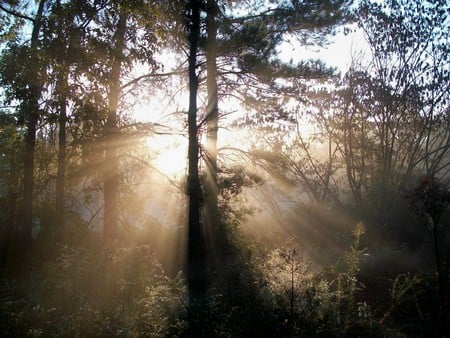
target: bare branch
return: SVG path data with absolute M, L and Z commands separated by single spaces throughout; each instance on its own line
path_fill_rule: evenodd
M 163 73 L 150 73 L 142 75 L 126 83 L 127 84 L 122 85 L 120 89 L 122 90 L 126 89 L 126 88 L 136 84 L 141 81 L 147 79 L 151 79 L 158 78 L 167 77 L 175 75 L 183 75 L 185 72 L 182 70 L 178 69 L 176 70 L 171 72 Z
M 19 18 L 29 21 L 34 23 L 35 19 L 28 16 L 15 11 L 11 9 L 5 8 L 1 3 L 0 5 L 0 9 L 8 14 L 12 15 Z

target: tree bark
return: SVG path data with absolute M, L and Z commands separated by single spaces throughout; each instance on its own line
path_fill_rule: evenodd
M 67 62 L 68 50 L 63 32 L 65 25 L 61 24 L 58 31 L 59 46 L 60 48 L 57 55 L 58 68 L 57 69 L 57 81 L 56 86 L 59 112 L 58 127 L 58 150 L 57 169 L 55 193 L 55 206 L 57 217 L 56 240 L 62 240 L 63 238 L 65 223 L 65 187 L 66 183 L 65 179 L 66 173 L 67 130 L 66 132 L 67 114 L 68 80 L 69 70 Z M 61 0 L 56 1 L 56 8 L 55 12 L 59 14 L 62 13 Z
M 189 87 L 188 133 L 189 142 L 188 151 L 188 185 L 187 189 L 188 197 L 188 247 L 187 278 L 189 297 L 189 303 L 191 307 L 202 300 L 206 292 L 208 282 L 207 281 L 206 254 L 204 232 L 200 220 L 200 212 L 202 201 L 202 194 L 198 168 L 199 152 L 199 148 L 197 118 L 197 103 L 198 77 L 196 73 L 198 45 L 200 37 L 200 0 L 192 0 L 187 3 L 186 11 L 187 15 L 187 30 L 189 46 L 188 65 Z
M 36 73 L 34 78 L 30 79 L 29 99 L 24 103 L 24 107 L 28 115 L 26 120 L 27 132 L 25 138 L 24 173 L 23 198 L 23 213 L 21 237 L 22 251 L 26 261 L 31 256 L 32 250 L 32 234 L 34 177 L 34 165 L 36 138 L 36 132 L 39 115 L 39 102 L 41 88 L 41 84 L 38 77 L 39 66 L 38 53 L 38 44 L 40 30 L 42 23 L 42 16 L 46 0 L 40 0 L 37 12 L 35 17 L 32 31 L 30 51 L 32 60 L 30 64 L 34 67 Z
M 207 34 L 206 47 L 207 83 L 208 96 L 206 122 L 207 129 L 206 162 L 206 181 L 205 190 L 206 200 L 205 207 L 206 223 L 210 237 L 210 241 L 213 245 L 214 250 L 212 259 L 213 267 L 217 276 L 217 280 L 222 283 L 227 283 L 226 273 L 228 264 L 229 264 L 226 253 L 226 241 L 227 235 L 224 227 L 220 220 L 220 216 L 218 206 L 218 198 L 219 190 L 217 178 L 218 169 L 217 160 L 217 146 L 219 122 L 217 73 L 217 25 L 216 18 L 218 13 L 217 0 L 207 0 L 206 23 Z
M 57 229 L 56 230 L 59 236 L 63 234 L 63 232 L 65 221 L 64 213 L 65 203 L 65 184 L 66 162 L 66 132 L 67 110 L 67 76 L 66 69 L 63 69 L 58 76 L 57 86 L 59 93 L 58 101 L 59 109 L 59 118 L 58 153 L 57 174 L 56 178 L 55 199 L 56 211 L 58 219 Z
M 118 202 L 119 170 L 118 146 L 120 135 L 120 130 L 117 124 L 117 111 L 120 92 L 120 81 L 123 53 L 125 46 L 125 41 L 127 14 L 121 7 L 119 15 L 119 20 L 117 29 L 114 35 L 114 48 L 112 66 L 110 78 L 108 101 L 108 115 L 105 127 L 105 152 L 104 175 L 104 219 L 103 238 L 105 245 L 114 242 L 118 237 Z

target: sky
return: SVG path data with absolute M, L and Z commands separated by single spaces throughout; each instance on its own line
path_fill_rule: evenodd
M 354 30 L 347 34 L 341 31 L 329 39 L 329 44 L 324 47 L 310 46 L 312 47 L 306 47 L 299 44 L 284 42 L 280 49 L 280 57 L 282 61 L 288 62 L 292 59 L 295 63 L 301 60 L 318 58 L 324 61 L 329 66 L 337 68 L 341 73 L 345 73 L 348 69 L 351 63 L 352 56 L 368 49 L 368 47 L 361 30 L 354 29 Z

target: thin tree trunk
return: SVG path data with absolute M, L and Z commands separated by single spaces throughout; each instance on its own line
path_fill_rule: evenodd
M 189 136 L 188 157 L 188 192 L 188 249 L 187 278 L 189 297 L 189 302 L 191 307 L 203 299 L 206 292 L 207 284 L 206 252 L 204 234 L 200 220 L 200 212 L 202 197 L 198 166 L 199 154 L 199 149 L 197 119 L 197 103 L 198 77 L 196 73 L 198 45 L 200 37 L 200 0 L 192 0 L 187 3 L 186 12 L 188 16 L 187 25 L 189 48 L 188 64 L 189 86 L 188 135 Z
M 27 132 L 25 138 L 24 173 L 23 200 L 23 208 L 22 215 L 23 215 L 21 236 L 22 252 L 26 260 L 31 257 L 32 249 L 32 231 L 33 209 L 34 169 L 35 148 L 36 140 L 36 132 L 39 115 L 39 101 L 41 86 L 38 79 L 37 73 L 34 78 L 30 80 L 29 98 L 25 105 L 27 115 Z M 34 66 L 39 65 L 39 61 L 37 56 L 38 48 L 38 42 L 40 29 L 42 22 L 42 16 L 46 0 L 41 0 L 39 4 L 37 13 L 34 21 L 31 39 L 31 56 Z M 38 72 L 38 66 L 34 69 Z
M 206 169 L 207 167 L 205 193 L 206 191 L 206 222 L 214 249 L 212 260 L 218 282 L 222 284 L 227 284 L 228 282 L 230 259 L 228 252 L 227 234 L 223 223 L 221 223 L 218 205 L 218 199 L 219 189 L 217 179 L 218 168 L 217 161 L 217 146 L 219 122 L 218 96 L 217 73 L 217 25 L 216 18 L 218 13 L 217 0 L 207 0 L 206 26 L 207 32 L 206 49 L 207 71 L 207 88 L 208 94 L 207 117 L 207 144 Z
M 207 114 L 207 154 L 208 176 L 209 189 L 208 194 L 208 198 L 214 202 L 215 213 L 217 214 L 217 198 L 218 194 L 217 183 L 217 149 L 218 127 L 218 99 L 217 76 L 217 66 L 216 62 L 217 54 L 217 26 L 216 22 L 217 10 L 217 5 L 215 0 L 208 0 L 207 7 L 207 16 L 206 20 L 207 34 L 206 48 L 207 68 L 207 89 L 208 93 Z
M 34 186 L 34 160 L 35 154 L 36 134 L 37 116 L 36 107 L 30 107 L 30 109 L 27 126 L 27 133 L 25 137 L 25 147 L 24 170 L 23 201 L 23 222 L 21 232 L 22 249 L 25 256 L 30 255 L 32 251 L 32 230 L 33 210 Z
M 65 192 L 66 160 L 67 135 L 66 134 L 67 111 L 68 77 L 69 69 L 66 63 L 68 50 L 66 46 L 62 43 L 61 43 L 57 58 L 59 66 L 56 86 L 57 90 L 59 114 L 58 127 L 58 152 L 57 169 L 55 193 L 55 207 L 57 216 L 56 233 L 57 240 L 62 240 L 63 238 L 65 223 Z M 58 37 L 61 41 L 65 41 L 63 34 L 64 26 L 60 26 L 58 33 Z M 56 11 L 59 15 L 62 11 L 61 4 L 61 0 L 56 1 Z
M 118 26 L 114 36 L 115 49 L 113 62 L 111 71 L 109 92 L 108 99 L 108 106 L 109 112 L 105 128 L 105 152 L 104 175 L 104 224 L 103 235 L 104 243 L 110 243 L 116 240 L 118 236 L 118 198 L 119 176 L 119 161 L 117 152 L 120 134 L 120 131 L 117 124 L 117 111 L 120 92 L 120 81 L 123 51 L 125 47 L 125 41 L 127 14 L 122 8 L 120 10 Z
M 56 212 L 58 217 L 57 232 L 59 236 L 63 234 L 63 232 L 65 221 L 64 213 L 65 203 L 65 184 L 66 162 L 66 139 L 67 103 L 67 78 L 66 69 L 62 69 L 64 70 L 59 74 L 57 87 L 59 92 L 59 122 L 58 149 L 58 158 L 56 182 L 56 189 L 55 193 L 56 203 Z

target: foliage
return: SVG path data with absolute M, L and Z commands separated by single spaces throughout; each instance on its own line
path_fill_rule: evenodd
M 12 280 L 3 277 L 1 286 L 2 302 L 2 331 L 4 336 L 17 337 L 25 336 L 38 337 L 42 336 L 69 337 L 164 337 L 169 331 L 177 332 L 183 324 L 177 321 L 183 312 L 185 292 L 181 276 L 167 277 L 158 262 L 153 261 L 151 246 L 142 245 L 117 248 L 112 250 L 104 250 L 93 247 L 62 247 L 56 259 L 45 264 L 38 270 L 31 273 L 26 279 L 18 280 L 11 284 Z M 33 280 L 30 285 L 26 280 Z
M 416 329 L 431 310 L 424 301 L 427 292 L 432 292 L 424 277 L 408 274 L 399 275 L 393 281 L 385 303 L 373 303 L 371 298 L 366 299 L 368 288 L 361 279 L 360 268 L 364 261 L 365 250 L 360 247 L 365 228 L 361 223 L 354 227 L 352 243 L 344 254 L 331 269 L 324 269 L 312 263 L 297 245 L 297 241 L 293 238 L 283 246 L 269 251 L 235 233 L 233 261 L 229 283 L 224 287 L 210 289 L 205 303 L 190 315 L 187 306 L 185 283 L 180 273 L 168 276 L 156 259 L 152 243 L 130 244 L 108 249 L 98 247 L 99 236 L 87 230 L 82 245 L 62 246 L 56 256 L 51 258 L 40 255 L 42 261 L 36 263 L 34 271 L 24 276 L 1 276 L 1 330 L 5 336 L 16 337 L 30 336 L 87 337 L 148 337 L 183 336 L 244 337 L 253 336 L 280 337 L 328 337 L 333 336 L 402 337 Z M 406 323 L 404 311 L 418 319 Z

